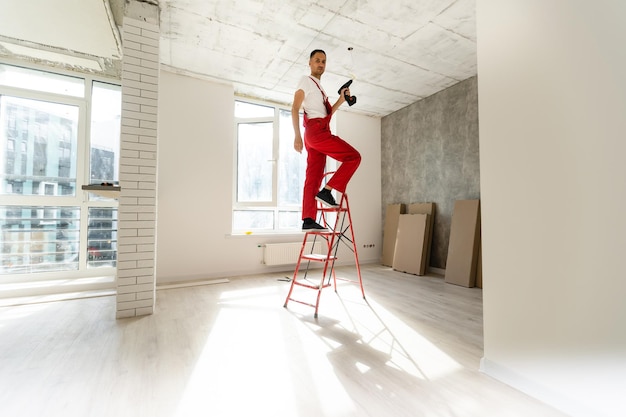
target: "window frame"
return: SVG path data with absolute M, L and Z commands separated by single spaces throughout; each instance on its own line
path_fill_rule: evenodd
M 277 129 L 275 128 L 278 124 L 278 112 L 275 107 L 274 112 L 274 116 L 270 117 L 248 118 L 239 118 L 235 117 L 235 175 L 233 201 L 235 207 L 266 207 L 277 206 L 277 181 L 278 143 L 279 139 Z M 238 186 L 239 182 L 238 173 L 238 166 L 239 126 L 243 124 L 260 124 L 262 123 L 272 123 L 272 154 L 271 159 L 267 161 L 272 163 L 272 199 L 267 201 L 249 202 L 238 202 Z
M 279 171 L 280 145 L 280 114 L 281 110 L 291 114 L 291 107 L 256 99 L 235 96 L 234 103 L 239 102 L 273 108 L 274 112 L 273 116 L 239 118 L 234 115 L 233 168 L 231 231 L 233 235 L 262 234 L 274 235 L 279 234 L 293 234 L 302 232 L 300 227 L 286 228 L 280 228 L 280 214 L 286 212 L 297 212 L 301 218 L 302 206 L 301 200 L 296 204 L 288 204 L 278 205 L 278 199 L 280 175 Z M 239 171 L 238 162 L 238 147 L 239 143 L 238 132 L 240 124 L 251 123 L 262 123 L 267 122 L 273 123 L 272 163 L 272 201 L 254 202 L 238 202 L 238 175 Z M 272 212 L 273 220 L 273 228 L 246 230 L 235 228 L 235 215 L 236 211 L 263 211 Z M 301 126 L 303 119 L 303 111 L 299 114 Z M 306 158 L 306 149 L 301 157 Z
M 80 213 L 79 226 L 79 254 L 78 269 L 27 273 L 0 273 L 3 282 L 23 283 L 28 282 L 63 279 L 73 279 L 112 276 L 111 286 L 114 282 L 117 268 L 112 266 L 89 268 L 88 263 L 89 254 L 88 250 L 89 214 L 90 210 L 101 208 L 118 210 L 118 201 L 113 199 L 95 199 L 87 192 L 82 190 L 82 186 L 90 183 L 91 117 L 91 111 L 92 89 L 95 82 L 121 86 L 121 80 L 92 74 L 80 73 L 34 64 L 28 64 L 10 59 L 0 58 L 0 64 L 83 79 L 84 95 L 80 97 L 16 87 L 0 85 L 0 95 L 4 95 L 28 99 L 73 106 L 78 107 L 78 116 L 76 158 L 76 190 L 74 195 L 51 196 L 33 195 L 14 195 L 10 194 L 2 195 L 2 206 L 30 206 L 77 207 Z M 117 222 L 119 218 L 116 215 L 113 221 Z

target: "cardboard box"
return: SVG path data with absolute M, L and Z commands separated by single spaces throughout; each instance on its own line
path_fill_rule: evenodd
M 425 214 L 400 214 L 399 219 L 393 262 L 393 269 L 402 272 L 418 275 L 424 275 L 426 267 L 425 263 L 423 262 L 427 236 L 426 231 L 429 219 L 429 215 Z
M 426 236 L 426 245 L 425 249 L 422 254 L 423 258 L 422 261 L 424 265 L 426 271 L 427 271 L 430 263 L 430 259 L 432 243 L 432 239 L 434 227 L 435 209 L 435 203 L 413 203 L 408 205 L 407 210 L 407 214 L 428 214 L 429 218 L 427 223 Z
M 475 287 L 476 272 L 480 239 L 480 200 L 460 200 L 455 202 L 451 225 L 450 237 L 446 267 L 445 278 L 445 282 L 468 287 Z
M 386 266 L 392 266 L 394 256 L 399 219 L 400 215 L 405 213 L 405 204 L 389 204 L 386 209 L 383 233 L 383 242 L 382 259 L 381 263 Z

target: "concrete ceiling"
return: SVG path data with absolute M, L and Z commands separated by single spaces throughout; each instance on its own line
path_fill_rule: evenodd
M 161 65 L 171 70 L 234 85 L 236 94 L 286 104 L 291 102 L 298 79 L 309 72 L 308 59 L 311 50 L 319 48 L 327 51 L 327 67 L 322 82 L 331 97 L 336 97 L 336 89 L 350 78 L 356 78 L 351 92 L 359 98 L 350 111 L 377 116 L 384 116 L 468 78 L 476 75 L 475 0 L 229 0 L 158 0 L 160 11 L 161 40 L 160 47 Z M 3 10 L 0 16 L 0 55 L 17 54 L 9 49 L 11 45 L 43 48 L 56 53 L 66 52 L 68 56 L 92 58 L 98 61 L 103 73 L 115 72 L 121 51 L 112 15 L 119 23 L 120 9 L 124 7 L 122 0 L 55 0 L 3 0 Z M 10 22 L 32 20 L 33 16 L 41 16 L 36 24 L 18 25 Z
M 327 69 L 322 81 L 331 98 L 342 84 L 354 75 L 356 79 L 350 91 L 358 97 L 358 103 L 350 110 L 375 115 L 385 115 L 466 79 L 476 75 L 476 49 L 475 0 L 292 0 L 288 1 L 274 0 L 161 0 L 161 64 L 233 83 L 238 94 L 272 100 L 281 103 L 290 103 L 299 77 L 309 73 L 308 60 L 310 51 L 319 47 L 327 52 Z

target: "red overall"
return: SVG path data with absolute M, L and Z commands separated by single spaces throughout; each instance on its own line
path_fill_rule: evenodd
M 339 137 L 332 134 L 329 126 L 332 115 L 332 108 L 323 91 L 324 103 L 328 115 L 323 118 L 308 118 L 305 111 L 304 118 L 304 141 L 308 156 L 307 161 L 306 176 L 303 193 L 302 219 L 309 218 L 315 219 L 317 214 L 317 206 L 315 197 L 320 189 L 326 163 L 326 155 L 342 163 L 326 185 L 344 194 L 348 183 L 360 164 L 361 158 L 360 154 L 355 148 Z

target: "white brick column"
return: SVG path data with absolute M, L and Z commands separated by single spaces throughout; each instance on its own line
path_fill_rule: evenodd
M 116 318 L 122 318 L 154 313 L 156 280 L 155 275 L 156 254 L 157 144 L 157 125 L 159 62 L 159 28 L 157 24 L 126 17 L 123 24 L 122 106 L 121 129 L 120 181 L 121 191 L 119 200 L 118 219 L 117 299 Z

